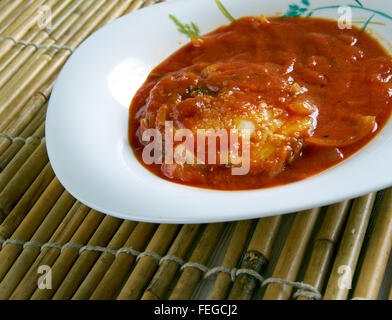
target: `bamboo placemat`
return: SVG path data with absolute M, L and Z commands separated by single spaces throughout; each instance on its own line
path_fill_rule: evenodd
M 0 299 L 226 299 L 388 299 L 392 299 L 392 263 L 390 255 L 392 243 L 392 188 L 324 208 L 317 208 L 295 214 L 245 221 L 204 225 L 159 225 L 120 220 L 92 210 L 74 199 L 62 186 L 52 171 L 46 151 L 44 132 L 46 104 L 59 71 L 74 49 L 91 33 L 120 16 L 151 4 L 155 1 L 126 0 L 1 0 L 0 5 L 0 252 Z

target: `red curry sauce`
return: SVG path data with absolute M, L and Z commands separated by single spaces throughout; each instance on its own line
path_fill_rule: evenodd
M 188 43 L 153 70 L 132 101 L 129 122 L 129 140 L 137 158 L 148 170 L 161 177 L 175 182 L 199 187 L 226 190 L 241 190 L 263 188 L 286 184 L 304 179 L 329 168 L 346 159 L 367 144 L 387 122 L 391 113 L 392 91 L 392 60 L 383 47 L 368 34 L 356 28 L 341 30 L 334 21 L 312 18 L 277 18 L 261 19 L 246 16 Z M 174 129 L 186 128 L 191 130 L 213 128 L 233 129 L 244 126 L 251 129 L 250 144 L 251 148 L 250 171 L 245 175 L 233 175 L 231 169 L 232 165 L 144 164 L 142 158 L 142 153 L 146 143 L 141 138 L 143 131 L 150 128 L 164 129 L 163 122 L 169 120 L 174 123 Z

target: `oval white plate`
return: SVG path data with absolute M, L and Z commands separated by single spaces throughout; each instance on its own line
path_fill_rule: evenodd
M 392 157 L 392 122 L 388 124 L 381 134 L 366 147 L 343 163 L 316 176 L 290 185 L 262 190 L 229 192 L 204 190 L 175 184 L 152 175 L 135 158 L 127 141 L 128 107 L 135 92 L 141 86 L 151 69 L 187 41 L 186 37 L 179 33 L 167 14 L 173 14 L 184 23 L 195 22 L 203 34 L 229 22 L 218 9 L 213 0 L 184 0 L 155 5 L 123 17 L 101 29 L 84 42 L 68 60 L 59 77 L 52 94 L 47 114 L 46 131 L 47 146 L 50 160 L 56 175 L 67 190 L 76 198 L 88 206 L 105 213 L 126 219 L 162 223 L 199 223 L 246 219 L 286 213 L 328 204 L 351 198 L 392 185 L 391 163 Z M 259 0 L 222 0 L 224 4 L 234 17 L 264 14 L 268 16 L 286 12 L 290 4 L 295 2 L 301 7 L 305 7 L 306 1 L 298 0 L 279 1 Z M 378 14 L 374 19 L 387 25 L 370 25 L 387 41 L 392 43 L 391 20 Z M 362 1 L 364 7 L 392 14 L 392 1 Z M 311 8 L 329 5 L 349 4 L 360 7 L 356 1 L 309 0 Z M 337 8 L 318 10 L 313 15 L 337 19 Z M 353 19 L 368 19 L 372 12 L 353 7 Z

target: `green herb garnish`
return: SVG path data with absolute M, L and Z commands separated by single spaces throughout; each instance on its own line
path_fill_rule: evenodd
M 232 22 L 236 20 L 235 19 L 223 5 L 220 1 L 221 0 L 215 0 L 216 3 L 218 7 L 224 16 Z
M 375 16 L 377 14 L 373 14 L 365 23 L 361 29 L 361 32 L 365 31 L 367 27 L 371 21 Z
M 206 89 L 208 88 L 203 88 L 199 87 L 199 88 L 192 89 L 190 92 L 190 96 L 194 97 L 202 95 L 209 95 L 211 94 L 210 90 Z
M 159 79 L 163 77 L 163 75 L 162 74 L 154 73 L 150 73 L 149 76 L 151 78 L 155 78 Z
M 175 16 L 170 14 L 169 17 L 175 24 L 178 27 L 178 31 L 184 34 L 190 38 L 198 38 L 200 35 L 200 31 L 197 25 L 193 22 L 192 22 L 189 24 L 182 24 Z

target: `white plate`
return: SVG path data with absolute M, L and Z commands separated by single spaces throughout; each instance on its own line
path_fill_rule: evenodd
M 56 175 L 67 190 L 81 202 L 99 211 L 121 218 L 160 223 L 199 223 L 246 219 L 286 213 L 328 204 L 351 198 L 392 185 L 391 161 L 392 157 L 392 122 L 388 124 L 382 132 L 365 148 L 341 164 L 318 175 L 300 182 L 268 189 L 232 192 L 204 190 L 175 184 L 157 177 L 148 171 L 136 160 L 128 143 L 127 132 L 128 107 L 135 92 L 141 86 L 151 69 L 188 40 L 179 32 L 167 15 L 172 13 L 184 22 L 195 21 L 203 34 L 229 22 L 218 9 L 213 0 L 184 0 L 155 5 L 123 17 L 104 27 L 87 39 L 68 60 L 57 81 L 51 97 L 47 114 L 46 131 L 47 146 L 50 160 Z M 277 1 L 263 0 L 223 0 L 224 5 L 236 17 L 264 14 L 268 16 L 287 11 L 289 4 L 295 2 L 303 6 L 300 0 Z M 377 15 L 374 19 L 387 25 L 371 25 L 387 42 L 392 42 L 391 19 Z M 362 1 L 363 6 L 392 14 L 392 1 Z M 316 11 L 314 15 L 337 19 L 337 8 Z M 363 9 L 353 8 L 354 19 L 366 19 L 373 13 Z M 311 8 L 332 4 L 330 0 L 309 0 Z M 356 1 L 336 1 L 336 5 L 343 4 L 357 5 Z

